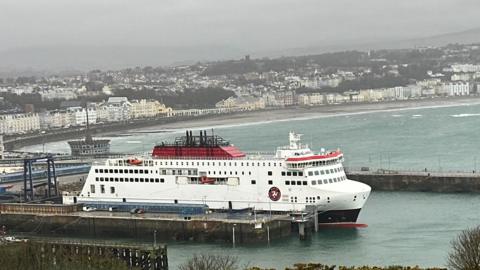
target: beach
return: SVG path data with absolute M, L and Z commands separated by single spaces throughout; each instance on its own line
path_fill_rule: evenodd
M 389 112 L 409 110 L 421 108 L 433 108 L 476 105 L 480 103 L 480 96 L 474 96 L 472 97 L 438 98 L 372 103 L 356 103 L 325 105 L 306 107 L 291 107 L 276 109 L 263 110 L 213 116 L 206 118 L 182 121 L 159 125 L 154 125 L 147 127 L 135 129 L 127 129 L 127 133 L 136 133 L 138 132 L 147 133 L 175 131 L 181 129 L 196 129 L 258 124 L 274 122 L 320 118 L 330 117 L 342 115 L 354 115 L 378 112 Z M 105 135 L 113 135 L 113 133 L 105 133 Z

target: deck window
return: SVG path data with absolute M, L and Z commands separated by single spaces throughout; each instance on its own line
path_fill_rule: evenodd
M 303 176 L 303 172 L 298 172 L 298 176 Z
M 268 180 L 268 184 L 271 185 L 273 185 L 273 180 Z
M 315 175 L 318 176 L 319 175 L 319 171 L 315 171 Z
M 324 184 L 327 184 L 328 182 L 327 178 L 326 180 L 325 178 L 323 181 Z
M 301 182 L 304 184 L 302 185 L 308 185 L 308 182 L 306 181 Z
M 251 184 L 254 185 L 256 184 L 256 180 L 251 180 Z
M 268 176 L 272 176 L 273 175 L 272 171 L 268 171 Z
M 317 181 L 320 186 L 322 184 L 322 180 L 319 180 Z
M 100 185 L 101 192 L 102 194 L 105 193 L 105 186 L 104 185 Z
M 291 172 L 287 172 L 287 176 L 291 176 L 292 175 Z
M 110 193 L 113 194 L 115 193 L 115 187 L 111 186 L 113 187 L 110 187 Z
M 291 185 L 296 185 L 296 182 L 295 181 L 291 181 Z
M 98 169 L 95 169 L 95 173 L 98 173 Z
M 311 170 L 309 173 L 308 171 L 308 176 L 313 176 L 313 172 Z
M 288 181 L 285 181 L 285 185 L 290 185 L 290 181 L 286 180 Z
M 283 176 L 285 176 L 285 171 L 282 171 L 281 174 Z
M 95 185 L 90 185 L 90 191 L 91 193 L 95 193 Z
M 316 180 L 312 180 L 311 183 L 312 185 L 316 185 L 317 181 L 316 183 Z

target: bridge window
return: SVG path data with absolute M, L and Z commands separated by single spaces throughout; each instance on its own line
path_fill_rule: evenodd
M 286 174 L 285 171 L 282 171 L 281 174 L 283 176 L 287 175 Z
M 273 185 L 273 180 L 268 180 L 268 184 L 271 185 Z
M 316 180 L 312 180 L 311 183 L 312 185 L 316 185 L 317 181 L 316 183 Z
M 293 177 L 294 176 L 297 176 L 297 172 L 292 172 Z
M 292 175 L 291 172 L 287 172 L 287 176 L 291 176 Z
M 303 183 L 302 181 L 303 185 L 308 185 L 307 181 L 303 181 Z
M 300 176 L 303 176 L 303 172 L 298 172 L 299 177 Z
M 95 173 L 98 173 L 98 169 L 95 169 Z
M 256 184 L 256 180 L 251 180 L 251 184 L 254 185 Z
M 295 181 L 291 181 L 291 185 L 296 185 L 296 182 Z
M 311 170 L 309 173 L 308 171 L 308 176 L 313 176 L 313 172 Z
M 327 178 L 326 180 L 325 178 L 323 181 L 324 184 L 327 184 L 328 182 Z
M 285 181 L 285 185 L 290 185 L 290 181 L 286 180 L 288 181 Z
M 268 176 L 272 176 L 273 175 L 272 171 L 268 171 Z
M 94 179 L 98 182 L 99 181 L 99 177 L 97 177 Z
M 320 186 L 322 184 L 322 180 L 319 180 L 317 181 Z
M 319 171 L 315 171 L 315 175 L 318 176 L 319 175 Z
M 330 182 L 328 183 L 333 183 L 333 180 L 331 179 L 327 180 Z

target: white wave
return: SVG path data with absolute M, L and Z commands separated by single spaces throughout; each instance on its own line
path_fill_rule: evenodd
M 475 113 L 477 114 L 459 114 L 451 115 L 451 117 L 460 118 L 465 117 L 480 116 L 480 113 Z
M 404 116 L 399 114 L 396 114 L 392 115 L 392 117 L 402 117 Z
M 417 114 L 416 115 L 412 115 L 412 118 L 419 118 L 423 117 L 423 115 Z

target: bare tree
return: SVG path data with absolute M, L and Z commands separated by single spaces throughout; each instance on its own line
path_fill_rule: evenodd
M 452 250 L 449 254 L 448 259 L 448 265 L 449 269 L 462 270 L 480 270 L 480 226 L 475 228 L 466 230 L 461 232 L 459 236 L 452 242 Z
M 238 266 L 238 258 L 233 256 L 224 255 L 204 254 L 199 255 L 195 254 L 193 257 L 181 265 L 179 266 L 179 270 L 237 270 L 241 267 Z

